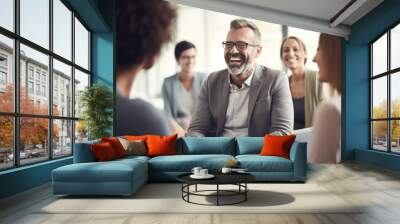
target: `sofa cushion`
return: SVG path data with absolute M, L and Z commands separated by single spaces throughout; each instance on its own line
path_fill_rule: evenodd
M 80 163 L 72 164 L 60 167 L 52 171 L 53 181 L 62 182 L 128 182 L 132 181 L 132 176 L 134 172 L 142 172 L 147 171 L 147 162 L 137 159 L 130 159 L 129 162 L 126 158 L 125 160 L 119 160 L 104 162 Z
M 75 163 L 94 162 L 96 161 L 96 159 L 92 151 L 91 150 L 91 145 L 94 144 L 98 144 L 102 141 L 98 140 L 94 140 L 92 141 L 77 143 L 76 142 L 74 146 L 73 161 Z
M 191 155 L 212 154 L 217 154 L 234 155 L 235 151 L 235 145 L 234 138 L 230 137 L 183 137 L 178 141 L 177 146 L 179 154 Z
M 146 162 L 151 158 L 146 156 L 130 155 L 130 156 L 126 156 L 126 157 L 115 160 L 112 162 L 126 162 L 128 163 L 136 160 Z
M 149 160 L 149 170 L 153 172 L 156 171 L 171 172 L 169 171 L 180 172 L 191 172 L 192 167 L 202 167 L 208 169 L 213 172 L 219 171 L 227 162 L 227 161 L 231 159 L 236 159 L 230 155 L 223 155 L 207 154 L 205 155 L 186 155 L 164 156 L 154 157 Z
M 291 160 L 286 159 L 282 157 L 272 156 L 249 155 L 239 155 L 235 157 L 238 161 L 241 168 L 247 168 L 249 172 L 292 172 L 293 170 L 293 164 Z
M 264 138 L 262 137 L 237 137 L 236 140 L 237 142 L 236 155 L 253 154 L 258 154 L 260 153 L 264 143 Z

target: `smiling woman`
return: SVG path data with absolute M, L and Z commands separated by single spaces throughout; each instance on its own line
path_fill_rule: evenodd
M 174 130 L 178 135 L 183 136 L 188 128 L 201 86 L 206 77 L 206 74 L 198 72 L 194 70 L 196 64 L 197 52 L 196 46 L 192 43 L 187 41 L 182 41 L 176 44 L 174 53 L 176 61 L 180 68 L 179 72 L 165 79 L 162 88 L 162 92 L 164 103 L 164 110 L 171 120 Z
M 304 42 L 298 37 L 291 36 L 284 39 L 281 45 L 280 54 L 281 59 L 286 68 L 290 70 L 291 74 L 289 77 L 290 89 L 292 97 L 294 109 L 294 130 L 313 126 L 312 125 L 313 116 L 318 104 L 323 101 L 327 94 L 323 86 L 319 81 L 319 75 L 317 71 L 314 71 L 304 68 L 307 61 L 307 51 Z

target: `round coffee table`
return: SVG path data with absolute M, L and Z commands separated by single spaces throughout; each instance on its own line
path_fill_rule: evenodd
M 219 173 L 213 174 L 215 177 L 211 179 L 194 179 L 190 177 L 191 173 L 187 174 L 178 175 L 177 180 L 182 183 L 182 199 L 187 202 L 190 203 L 202 205 L 217 205 L 217 206 L 238 204 L 247 200 L 247 193 L 249 190 L 246 184 L 255 180 L 255 178 L 253 175 L 246 173 L 231 173 L 225 174 Z M 209 204 L 197 203 L 190 200 L 190 196 L 216 197 L 216 204 Z M 234 196 L 241 196 L 239 200 L 229 203 L 221 203 L 221 197 L 231 197 Z M 216 190 L 198 190 L 196 185 L 216 185 Z M 220 185 L 234 185 L 238 186 L 237 190 L 228 190 L 220 189 Z M 190 186 L 194 186 L 192 185 L 196 186 L 194 191 L 190 191 Z M 215 194 L 205 194 L 210 192 L 215 192 Z

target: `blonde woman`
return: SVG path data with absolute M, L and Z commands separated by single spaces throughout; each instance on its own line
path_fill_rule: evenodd
M 292 73 L 289 77 L 290 90 L 293 102 L 294 110 L 294 130 L 310 127 L 312 126 L 312 120 L 317 106 L 327 96 L 326 91 L 322 84 L 319 81 L 318 77 L 319 75 L 317 71 L 309 70 L 305 68 L 305 66 L 307 59 L 307 52 L 306 47 L 303 41 L 297 37 L 291 36 L 283 40 L 280 50 L 280 56 L 282 61 L 285 66 Z
M 318 107 L 314 119 L 312 140 L 309 148 L 310 152 L 309 161 L 313 163 L 339 163 L 341 159 L 341 70 L 342 66 L 341 61 L 341 38 L 326 34 L 321 34 L 320 36 L 318 49 L 313 61 L 318 64 L 320 76 L 319 78 L 321 82 L 328 83 L 330 87 L 334 90 L 336 94 L 328 100 L 324 101 Z

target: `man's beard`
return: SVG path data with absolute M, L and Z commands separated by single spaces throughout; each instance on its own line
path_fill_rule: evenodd
M 229 54 L 229 53 L 225 55 L 225 61 L 227 65 L 227 68 L 230 74 L 237 76 L 241 75 L 248 67 L 249 63 L 249 57 L 247 57 L 243 54 L 239 53 L 233 54 Z M 232 58 L 240 59 L 241 64 L 239 67 L 230 65 L 231 59 Z

